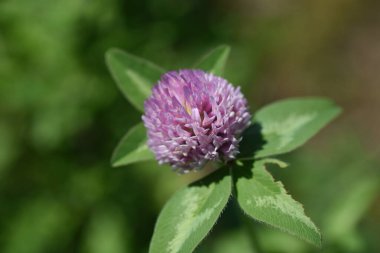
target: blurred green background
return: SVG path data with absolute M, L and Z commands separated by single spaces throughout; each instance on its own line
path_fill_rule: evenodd
M 219 44 L 230 44 L 232 49 L 225 76 L 233 83 L 241 86 L 249 100 L 252 112 L 261 106 L 277 99 L 295 96 L 319 95 L 331 98 L 344 108 L 344 114 L 305 146 L 292 154 L 280 157 L 292 165 L 286 169 L 271 169 L 277 179 L 282 180 L 290 193 L 305 206 L 306 212 L 322 230 L 324 244 L 323 252 L 380 252 L 379 140 L 380 136 L 380 0 L 325 0 L 311 1 L 291 0 L 279 1 L 257 0 L 200 0 L 186 1 L 164 0 L 60 0 L 0 0 L 0 252 L 9 253 L 71 252 L 98 253 L 147 252 L 155 221 L 161 207 L 174 191 L 201 175 L 195 174 L 180 176 L 163 167 L 148 162 L 122 168 L 111 168 L 109 162 L 112 151 L 120 137 L 142 117 L 122 96 L 111 79 L 104 62 L 104 52 L 111 47 L 119 47 L 170 69 L 189 67 L 201 55 Z M 292 237 L 257 223 L 238 220 L 232 208 L 227 208 L 219 222 L 197 251 L 216 253 L 254 253 L 244 224 L 255 231 L 262 252 L 321 252 Z

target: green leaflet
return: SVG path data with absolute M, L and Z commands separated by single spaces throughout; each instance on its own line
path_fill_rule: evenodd
M 143 124 L 144 123 L 140 123 L 134 127 L 130 130 L 127 133 L 122 139 L 117 146 L 113 154 L 111 159 L 111 163 L 114 167 L 126 165 L 136 162 L 154 159 L 154 155 L 150 150 L 147 145 L 147 141 L 146 130 Z
M 318 229 L 310 219 L 304 213 L 302 205 L 294 200 L 288 195 L 281 182 L 276 182 L 271 175 L 265 168 L 265 164 L 274 162 L 280 166 L 284 163 L 271 159 L 261 160 L 253 162 L 247 162 L 241 167 L 236 166 L 233 169 L 237 198 L 239 204 L 243 211 L 253 218 L 294 235 L 317 246 L 321 246 L 321 236 Z
M 173 196 L 166 204 L 159 215 L 154 231 L 150 246 L 149 253 L 191 253 L 201 241 L 209 232 L 217 220 L 228 201 L 231 191 L 231 177 L 228 173 L 227 169 L 223 167 L 202 180 L 192 184 L 177 192 Z
M 230 51 L 230 47 L 225 45 L 220 45 L 222 46 L 217 47 L 201 58 L 201 60 L 193 67 L 196 68 L 201 69 L 207 72 L 209 72 L 218 76 L 222 75 L 224 70 L 225 65 L 227 61 Z
M 144 111 L 144 101 L 151 93 L 151 89 L 156 82 L 160 79 L 160 76 L 166 71 L 146 60 L 130 54 L 118 49 L 109 49 L 106 54 L 106 63 L 116 83 L 123 94 L 134 107 L 142 112 Z
M 302 145 L 338 115 L 342 110 L 329 100 L 321 98 L 294 98 L 280 101 L 271 104 L 259 110 L 255 115 L 253 119 L 253 123 L 244 133 L 240 148 L 241 151 L 240 158 L 246 158 L 250 159 L 259 158 L 286 153 L 293 150 Z

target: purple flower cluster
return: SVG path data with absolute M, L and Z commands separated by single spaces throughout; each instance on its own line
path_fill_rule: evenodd
M 182 70 L 165 73 L 152 90 L 152 94 L 145 102 L 145 113 L 142 118 L 148 131 L 148 145 L 155 154 L 156 158 L 160 164 L 169 164 L 180 172 L 185 173 L 195 169 L 199 169 L 208 161 L 220 161 L 224 162 L 234 159 L 238 153 L 238 145 L 240 141 L 242 132 L 249 126 L 251 117 L 248 111 L 247 102 L 239 88 L 235 88 L 223 78 L 198 70 Z

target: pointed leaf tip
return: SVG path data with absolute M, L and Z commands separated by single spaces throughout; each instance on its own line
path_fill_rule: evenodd
M 282 154 L 289 152 L 301 146 L 315 135 L 324 127 L 341 113 L 341 108 L 336 105 L 330 100 L 322 98 L 292 98 L 278 101 L 268 105 L 259 110 L 254 116 L 252 125 L 244 132 L 241 144 L 241 153 L 238 158 L 245 159 L 249 159 L 260 158 Z
M 145 127 L 141 122 L 139 124 L 130 129 L 122 139 L 117 146 L 114 151 L 111 159 L 111 163 L 113 167 L 123 166 L 142 161 L 152 160 L 155 158 L 153 153 L 150 150 L 147 145 L 147 140 Z
M 236 185 L 236 191 L 238 203 L 244 212 L 256 220 L 263 222 L 280 230 L 287 232 L 316 246 L 321 248 L 321 235 L 318 229 L 308 216 L 306 216 L 302 205 L 293 199 L 286 191 L 282 183 L 278 181 L 276 182 L 269 172 L 266 170 L 265 165 L 268 162 L 272 163 L 274 161 L 260 160 L 255 162 L 246 162 L 244 167 L 237 167 L 233 170 L 234 176 L 234 181 Z
M 107 51 L 105 56 L 107 65 L 110 72 L 117 85 L 123 94 L 134 107 L 142 112 L 144 111 L 144 101 L 151 94 L 151 89 L 165 71 L 165 70 L 150 62 L 149 61 L 115 48 L 112 48 Z
M 207 72 L 209 72 L 215 75 L 220 76 L 223 74 L 226 63 L 228 59 L 228 57 L 230 53 L 230 46 L 226 45 L 221 45 L 212 50 L 202 57 L 194 67 L 197 68 L 201 69 Z

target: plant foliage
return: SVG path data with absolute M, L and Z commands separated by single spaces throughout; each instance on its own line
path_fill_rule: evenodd
M 186 253 L 192 252 L 213 227 L 227 203 L 231 192 L 231 188 L 235 189 L 235 197 L 244 213 L 257 220 L 278 229 L 289 233 L 317 246 L 321 246 L 321 235 L 317 227 L 305 213 L 303 207 L 288 194 L 281 182 L 276 182 L 266 168 L 266 164 L 274 163 L 283 168 L 286 164 L 276 159 L 266 158 L 289 152 L 304 144 L 340 113 L 341 109 L 328 99 L 311 97 L 313 98 L 292 98 L 273 103 L 257 111 L 252 120 L 252 124 L 243 134 L 240 149 L 240 154 L 236 163 L 229 164 L 230 170 L 223 167 L 207 177 L 180 190 L 170 199 L 162 210 L 157 221 L 150 247 L 150 253 L 162 252 L 173 253 L 181 252 Z M 117 49 L 111 49 L 106 56 L 108 66 L 121 91 L 136 109 L 143 111 L 143 102 L 149 96 L 151 88 L 165 70 L 147 61 Z M 117 166 L 127 165 L 136 162 L 153 159 L 153 155 L 149 150 L 146 144 L 146 135 L 144 126 L 140 123 L 129 131 L 121 141 L 117 147 L 112 158 L 112 165 Z M 204 56 L 193 66 L 218 75 L 222 75 L 230 50 L 229 46 L 220 46 Z

